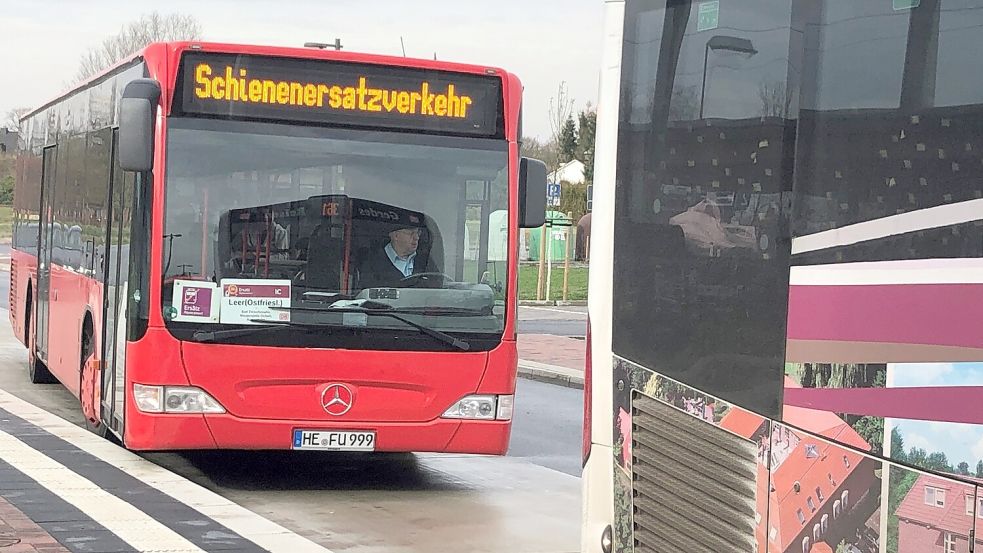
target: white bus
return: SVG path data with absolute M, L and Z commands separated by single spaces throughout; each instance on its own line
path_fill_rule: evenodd
M 589 351 L 585 393 L 583 552 L 969 553 L 983 544 L 983 261 L 983 0 L 607 0 L 601 89 L 598 111 L 589 299 Z

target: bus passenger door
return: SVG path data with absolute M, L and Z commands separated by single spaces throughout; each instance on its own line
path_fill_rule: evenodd
M 134 174 L 121 170 L 116 159 L 118 141 L 117 133 L 114 129 L 113 140 L 113 169 L 109 187 L 108 237 L 106 243 L 104 286 L 103 364 L 101 397 L 103 421 L 115 432 L 122 434 L 123 400 L 125 381 L 126 313 L 126 283 L 128 274 L 129 242 L 129 205 L 132 201 Z
M 51 146 L 43 149 L 42 188 L 40 204 L 37 277 L 35 334 L 36 332 L 35 348 L 37 357 L 46 363 L 48 362 L 48 326 L 50 303 L 50 274 L 53 214 L 50 205 L 51 199 L 54 195 L 54 174 L 57 146 Z

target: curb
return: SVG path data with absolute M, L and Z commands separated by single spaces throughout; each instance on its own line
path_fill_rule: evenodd
M 523 377 L 534 380 L 567 387 L 579 389 L 583 389 L 584 385 L 583 371 L 575 369 L 520 359 L 518 362 L 518 374 Z

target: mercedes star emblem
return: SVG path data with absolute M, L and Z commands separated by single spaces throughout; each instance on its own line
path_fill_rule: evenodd
M 324 410 L 329 414 L 335 416 L 340 416 L 345 414 L 351 409 L 353 402 L 353 392 L 346 385 L 337 383 L 326 386 L 321 395 L 321 404 Z

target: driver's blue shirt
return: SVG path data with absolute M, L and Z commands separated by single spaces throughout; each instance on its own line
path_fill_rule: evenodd
M 400 271 L 405 277 L 413 275 L 415 257 L 417 255 L 415 251 L 407 256 L 403 257 L 398 256 L 391 243 L 386 245 L 385 252 L 396 269 Z

